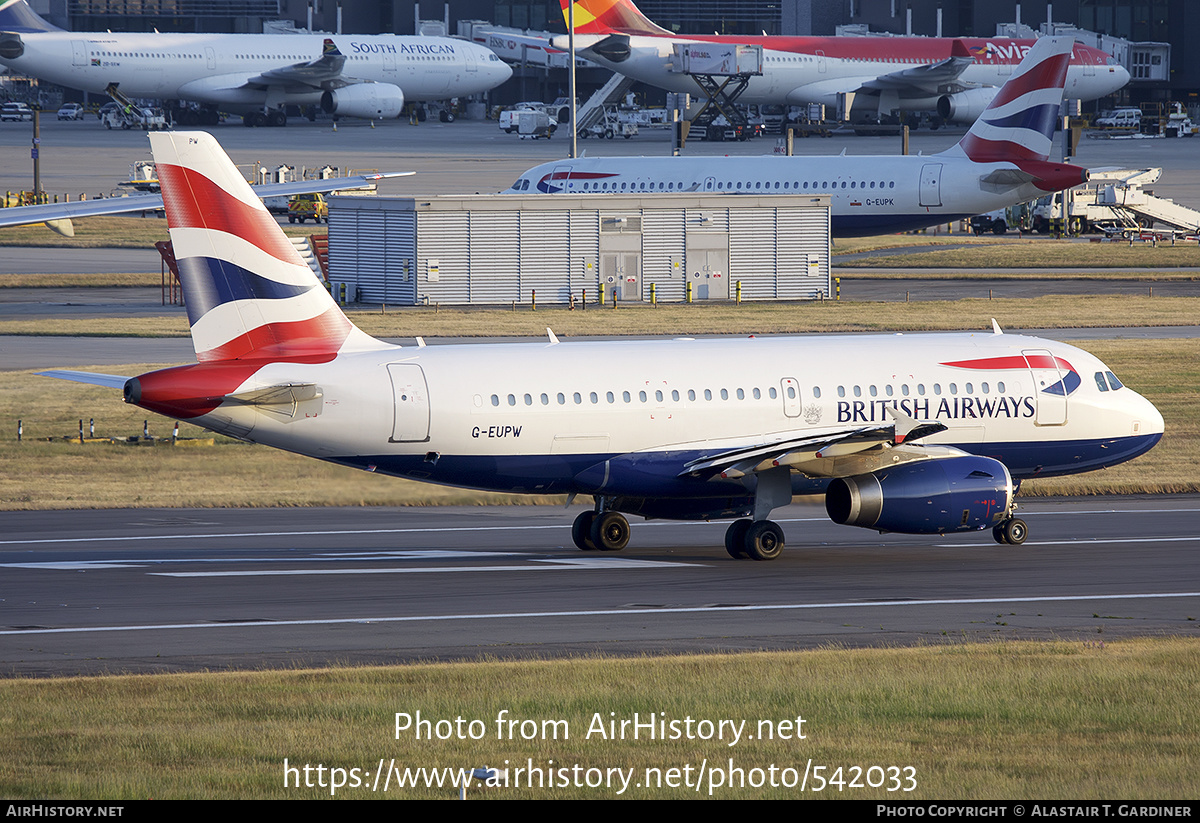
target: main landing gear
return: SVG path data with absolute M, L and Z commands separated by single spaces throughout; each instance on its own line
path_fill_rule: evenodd
M 773 560 L 781 554 L 785 543 L 783 531 L 775 522 L 767 520 L 754 521 L 744 517 L 731 523 L 725 535 L 725 547 L 728 554 L 735 559 L 747 557 L 758 561 Z
M 599 512 L 593 511 L 585 511 L 578 516 L 572 525 L 572 538 L 578 548 L 585 551 L 619 551 L 625 548 L 629 542 L 630 528 L 627 520 L 620 512 L 610 511 Z

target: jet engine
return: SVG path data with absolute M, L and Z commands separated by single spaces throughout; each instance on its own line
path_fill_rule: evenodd
M 990 104 L 998 92 L 998 88 L 978 88 L 940 97 L 937 102 L 937 112 L 944 121 L 971 125 Z
M 404 93 L 399 87 L 386 83 L 361 83 L 334 90 L 325 91 L 322 95 L 320 104 L 323 111 L 330 114 L 371 119 L 389 119 L 399 117 L 404 105 Z
M 1015 491 L 1011 477 L 1005 465 L 989 457 L 961 456 L 906 463 L 869 474 L 833 479 L 826 493 L 826 510 L 835 523 L 909 534 L 939 534 L 947 532 L 980 530 L 994 526 L 1007 517 Z
M 21 57 L 24 53 L 24 44 L 19 34 L 11 32 L 4 32 L 0 34 L 0 58 L 7 59 L 16 59 Z

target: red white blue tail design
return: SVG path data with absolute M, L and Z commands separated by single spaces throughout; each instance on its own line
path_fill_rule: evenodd
M 198 131 L 150 134 L 171 236 L 185 298 L 197 358 L 200 362 L 242 360 L 325 362 L 343 351 L 385 346 L 357 329 L 344 315 L 212 136 Z
M 1016 72 L 1001 88 L 994 99 L 957 146 L 974 162 L 1046 161 L 1049 157 L 1074 40 L 1068 37 L 1046 37 L 1038 40 L 1018 66 Z

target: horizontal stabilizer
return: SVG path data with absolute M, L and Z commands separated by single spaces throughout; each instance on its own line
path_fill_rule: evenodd
M 309 400 L 320 399 L 323 395 L 320 389 L 314 383 L 288 383 L 229 395 L 225 398 L 245 405 L 260 406 L 289 405 Z
M 56 379 L 121 389 L 130 378 L 125 376 L 66 370 L 50 370 L 36 373 L 39 376 L 44 376 Z
M 1014 188 L 1031 183 L 1037 179 L 1034 175 L 1016 168 L 997 169 L 980 178 L 981 185 L 985 186 L 992 190 Z

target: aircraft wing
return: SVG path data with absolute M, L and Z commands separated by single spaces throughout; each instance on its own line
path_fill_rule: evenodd
M 889 464 L 927 458 L 934 455 L 923 447 L 911 445 L 918 440 L 945 430 L 945 424 L 928 421 L 917 421 L 898 409 L 887 408 L 893 421 L 886 425 L 851 428 L 784 441 L 749 446 L 691 461 L 678 476 L 708 476 L 712 479 L 733 479 L 779 467 L 787 467 L 811 476 L 828 477 L 867 471 Z
M 973 58 L 961 40 L 954 40 L 951 57 L 936 63 L 921 65 L 899 71 L 881 75 L 863 84 L 862 91 L 882 91 L 886 90 L 907 91 L 917 91 L 927 94 L 937 93 L 945 86 L 956 82 L 961 75 L 973 62 Z
M 0 209 L 0 228 L 44 222 L 65 221 L 76 218 L 156 210 L 163 209 L 162 196 L 150 194 L 75 202 L 17 207 Z M 253 191 L 261 197 L 273 197 L 290 196 L 297 194 L 359 188 L 369 186 L 382 179 L 414 175 L 414 171 L 413 172 L 378 173 L 346 177 L 255 186 Z
M 260 86 L 278 85 L 284 83 L 298 83 L 324 89 L 332 81 L 340 81 L 346 59 L 331 39 L 325 38 L 322 56 L 314 60 L 295 64 L 267 71 L 247 79 L 246 84 Z

